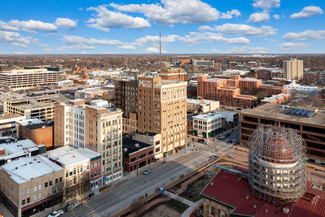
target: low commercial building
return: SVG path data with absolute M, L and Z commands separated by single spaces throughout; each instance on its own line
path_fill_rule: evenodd
M 53 121 L 54 119 L 54 103 L 57 102 L 67 101 L 68 99 L 64 96 L 60 94 L 53 94 L 55 95 L 45 96 L 30 97 L 22 99 L 9 99 L 4 101 L 4 113 L 13 114 L 17 114 L 23 116 L 27 119 L 35 119 L 35 118 L 39 119 L 43 121 Z
M 53 149 L 54 141 L 53 143 L 54 126 L 54 122 L 44 122 L 40 121 L 37 119 L 30 119 L 32 120 L 28 120 L 22 121 L 17 123 L 17 138 L 20 139 L 29 139 L 31 140 L 38 145 L 42 145 L 43 144 L 46 146 L 48 150 Z
M 191 99 L 187 98 L 187 112 L 190 113 L 207 113 L 217 111 L 215 110 L 219 109 L 220 105 L 219 101 L 207 100 L 201 100 Z
M 0 117 L 0 137 L 9 136 L 16 136 L 17 129 L 16 128 L 16 123 L 20 121 L 25 120 L 25 116 L 17 114 L 1 114 Z
M 85 194 L 92 189 L 102 187 L 101 176 L 101 154 L 98 153 L 85 148 L 79 148 L 77 149 L 69 146 L 65 146 L 48 152 L 44 156 L 48 157 L 52 161 L 64 168 L 64 193 L 65 199 L 75 198 L 77 194 L 84 199 Z
M 143 167 L 154 162 L 154 146 L 145 143 L 130 139 L 123 139 L 123 162 L 125 171 L 130 172 L 138 170 L 138 169 Z
M 22 70 L 11 70 L 7 72 L 1 72 L 0 75 L 0 85 L 9 90 L 14 90 L 21 89 L 30 88 L 38 86 L 46 86 L 54 84 L 57 84 L 59 75 L 59 71 L 53 71 L 46 69 L 26 69 Z
M 46 146 L 44 145 L 38 145 L 36 144 L 32 141 L 28 139 L 22 140 L 17 141 L 12 138 L 8 137 L 0 137 L 1 142 L 0 147 L 0 166 L 22 157 L 28 157 L 35 156 L 39 154 L 47 152 L 46 151 Z
M 193 116 L 193 134 L 194 132 L 197 136 L 202 137 L 208 138 L 210 136 L 216 133 L 217 130 L 222 127 L 222 116 L 218 114 L 213 113 L 209 113 L 211 114 L 208 114 Z
M 214 60 L 206 60 L 202 59 L 198 60 L 192 59 L 192 64 L 193 66 L 206 67 L 214 67 Z
M 240 145 L 247 147 L 249 138 L 253 131 L 261 124 L 274 126 L 279 124 L 284 127 L 290 128 L 298 131 L 307 144 L 307 156 L 310 161 L 322 164 L 325 164 L 325 111 L 316 109 L 313 107 L 298 107 L 280 106 L 276 108 L 273 104 L 267 103 L 252 109 L 242 110 L 240 117 L 241 130 L 240 135 Z
M 61 80 L 63 81 L 58 81 L 58 87 L 65 88 L 73 86 L 74 84 L 73 80 Z
M 284 89 L 285 87 L 288 91 L 290 93 L 294 91 L 305 93 L 309 93 L 316 92 L 318 88 L 317 86 L 310 86 L 297 84 L 294 80 L 293 82 L 287 85 L 284 85 Z
M 272 95 L 271 97 L 267 97 L 262 100 L 261 99 L 261 104 L 269 103 L 276 104 L 282 104 L 286 102 L 291 98 L 291 94 L 279 94 L 277 95 Z
M 62 202 L 63 182 L 63 168 L 40 155 L 37 156 L 20 158 L 17 160 L 12 161 L 4 165 L 0 169 L 0 196 L 4 202 L 4 204 L 15 217 L 30 216 L 40 211 Z

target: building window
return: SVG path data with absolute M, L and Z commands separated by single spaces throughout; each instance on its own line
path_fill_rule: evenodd
M 38 187 L 38 190 L 42 190 L 40 189 L 42 188 L 40 184 Z
M 61 183 L 62 181 L 62 177 L 61 176 L 59 180 L 60 180 Z
M 48 182 L 45 182 L 45 187 L 48 187 Z
M 215 215 L 215 211 L 214 207 L 210 206 L 209 207 L 209 215 L 214 216 Z
M 37 190 L 37 186 L 34 187 L 34 192 L 38 191 Z
M 49 181 L 49 185 L 52 186 L 52 181 Z
M 55 183 L 58 183 L 58 179 L 59 178 L 55 179 Z
M 23 200 L 22 201 L 22 205 L 26 204 L 25 203 L 25 199 Z

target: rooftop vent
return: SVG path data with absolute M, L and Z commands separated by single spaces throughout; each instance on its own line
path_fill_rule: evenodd
M 283 213 L 285 214 L 289 214 L 289 210 L 290 212 L 289 208 L 285 207 L 283 209 Z
M 212 181 L 210 185 L 213 186 L 214 183 Z
M 255 210 L 257 208 L 256 204 L 254 204 L 253 207 Z
M 265 209 L 265 213 L 268 213 L 268 209 Z
M 139 148 L 141 146 L 139 145 L 141 144 L 137 143 L 136 142 L 135 147 Z
M 246 195 L 246 199 L 249 199 L 249 195 Z

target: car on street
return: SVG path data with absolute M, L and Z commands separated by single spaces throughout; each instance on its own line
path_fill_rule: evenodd
M 152 170 L 150 169 L 148 169 L 144 171 L 143 174 L 145 175 L 150 174 Z
M 81 205 L 82 204 L 78 201 L 76 201 L 76 202 L 66 206 L 66 211 L 68 212 L 74 209 L 76 209 L 80 207 Z
M 218 136 L 219 139 L 222 140 L 226 137 L 224 136 Z
M 203 139 L 198 139 L 198 142 L 203 143 L 206 141 Z
M 232 134 L 228 133 L 224 135 L 226 136 L 224 137 L 227 137 L 232 136 L 230 135 Z
M 231 144 L 232 142 L 232 140 L 227 141 L 228 144 Z
M 64 214 L 64 211 L 62 210 L 56 210 L 58 211 L 54 211 L 47 216 L 49 217 L 58 217 Z
M 205 141 L 204 144 L 208 145 L 209 143 L 209 141 Z

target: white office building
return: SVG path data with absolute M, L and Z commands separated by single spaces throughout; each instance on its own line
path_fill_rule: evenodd
M 211 135 L 215 133 L 215 131 L 222 127 L 222 115 L 213 113 L 209 113 L 211 114 L 208 114 L 193 116 L 193 131 L 195 134 L 196 132 L 199 137 L 203 137 L 207 138 Z

